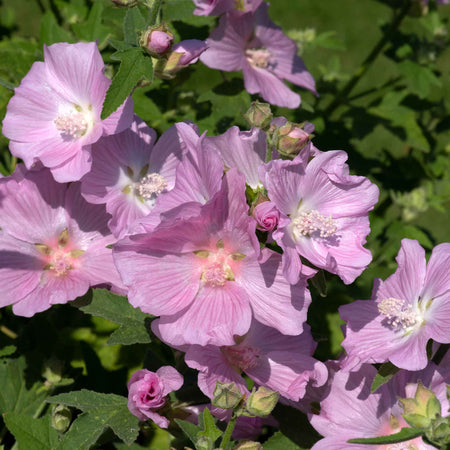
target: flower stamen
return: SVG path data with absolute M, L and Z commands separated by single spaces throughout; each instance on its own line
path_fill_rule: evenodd
M 327 217 L 322 215 L 316 210 L 313 210 L 305 212 L 307 211 L 300 212 L 298 216 L 292 221 L 294 228 L 294 233 L 298 236 L 310 236 L 315 233 L 318 233 L 321 238 L 327 238 L 333 235 L 337 230 L 335 223 L 331 216 Z

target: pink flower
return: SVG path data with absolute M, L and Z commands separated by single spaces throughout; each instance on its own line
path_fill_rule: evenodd
M 141 119 L 136 118 L 130 129 L 116 135 L 103 138 L 93 146 L 93 161 L 92 170 L 84 176 L 81 182 L 81 188 L 82 194 L 88 202 L 98 204 L 106 203 L 106 209 L 112 216 L 108 224 L 114 235 L 119 237 L 125 235 L 129 226 L 137 220 L 146 216 L 154 209 L 159 199 L 174 188 L 177 167 L 182 159 L 185 148 L 176 125 L 170 128 L 160 137 L 155 145 L 156 135 L 154 130 L 149 128 Z
M 317 386 L 323 385 L 327 380 L 328 372 L 324 364 L 312 358 L 316 346 L 311 336 L 309 328 L 306 324 L 303 333 L 298 336 L 285 336 L 276 330 L 253 321 L 249 331 L 243 338 L 239 338 L 239 343 L 231 346 L 216 347 L 211 345 L 204 347 L 196 345 L 190 346 L 185 357 L 187 365 L 200 371 L 198 378 L 199 387 L 205 395 L 212 398 L 217 381 L 224 383 L 234 382 L 239 388 L 243 394 L 249 395 L 243 373 L 254 380 L 256 384 L 280 392 L 280 395 L 290 400 L 297 401 L 304 396 L 308 382 Z
M 209 67 L 226 71 L 243 71 L 245 89 L 252 94 L 259 93 L 263 99 L 275 105 L 292 108 L 297 108 L 300 104 L 300 96 L 289 89 L 281 80 L 286 80 L 311 91 L 315 93 L 315 83 L 313 78 L 306 68 L 301 58 L 297 56 L 297 48 L 295 43 L 290 39 L 269 19 L 267 11 L 268 5 L 263 2 L 256 11 L 238 15 L 230 13 L 221 17 L 218 28 L 214 29 L 207 41 L 208 48 L 201 56 L 201 61 Z
M 384 282 L 379 279 L 375 279 L 372 300 L 354 302 L 340 308 L 340 316 L 347 322 L 345 339 L 342 344 L 350 357 L 358 359 L 362 362 L 374 362 L 378 363 L 390 361 L 397 366 L 409 370 L 419 370 L 425 368 L 428 363 L 426 345 L 429 339 L 442 343 L 450 343 L 450 243 L 444 243 L 435 247 L 427 265 L 423 249 L 416 240 L 402 239 L 400 252 L 397 257 L 398 269 Z
M 91 169 L 91 145 L 101 137 L 123 131 L 131 124 L 133 103 L 129 98 L 120 108 L 104 121 L 100 117 L 106 92 L 111 82 L 104 74 L 104 64 L 95 42 L 74 44 L 58 43 L 44 48 L 44 62 L 35 62 L 8 104 L 7 113 L 3 122 L 3 132 L 10 140 L 10 152 L 24 161 L 28 169 L 37 161 L 50 168 L 55 179 L 59 182 L 76 181 Z
M 329 151 L 317 154 L 305 167 L 306 162 L 302 153 L 292 161 L 282 160 L 273 160 L 261 169 L 261 178 L 268 192 L 269 199 L 273 202 L 281 213 L 277 230 L 273 232 L 273 237 L 283 250 L 283 273 L 290 282 L 295 283 L 301 268 L 300 254 L 317 267 L 339 275 L 346 284 L 353 282 L 355 278 L 361 274 L 371 260 L 371 253 L 363 247 L 366 237 L 370 231 L 368 213 L 374 206 L 378 198 L 378 188 L 365 177 L 349 175 L 349 170 L 345 162 L 347 155 L 344 151 Z
M 183 377 L 177 370 L 170 366 L 163 366 L 154 373 L 146 369 L 139 370 L 133 374 L 128 383 L 128 410 L 142 421 L 150 419 L 162 428 L 168 428 L 169 424 L 169 420 L 156 412 L 165 405 L 167 395 L 171 392 L 179 389 L 183 383 Z
M 205 15 L 203 16 L 214 15 L 212 16 L 220 15 L 228 11 L 234 11 L 236 14 L 250 11 L 254 11 L 260 4 L 263 0 L 197 0 L 193 0 L 197 9 L 193 10 L 195 15 Z
M 354 438 L 367 438 L 387 435 L 399 432 L 401 427 L 410 427 L 401 415 L 403 411 L 398 402 L 398 398 L 413 398 L 416 390 L 418 380 L 431 389 L 442 404 L 442 416 L 448 415 L 448 401 L 445 394 L 446 386 L 450 381 L 449 372 L 440 369 L 433 365 L 424 371 L 414 373 L 403 371 L 399 372 L 386 384 L 381 386 L 375 393 L 371 393 L 370 388 L 377 370 L 365 363 L 358 372 L 347 373 L 340 371 L 334 374 L 330 383 L 330 389 L 320 403 L 320 415 L 310 415 L 311 424 L 324 438 L 313 445 L 312 450 L 339 450 L 346 449 L 365 450 L 372 447 L 364 444 L 348 444 L 348 440 Z M 415 448 L 423 450 L 433 450 L 433 446 L 427 444 L 419 437 L 412 440 L 404 442 L 399 447 L 392 447 L 381 445 L 373 448 L 381 449 L 396 448 Z
M 178 66 L 183 67 L 192 64 L 196 63 L 201 54 L 207 49 L 207 44 L 203 41 L 194 39 L 190 39 L 179 42 L 172 47 L 172 52 L 182 55 L 178 61 Z
M 10 177 L 2 178 L 0 182 L 0 280 L 0 307 L 12 304 L 14 314 L 30 317 L 36 313 L 48 309 L 54 304 L 66 303 L 86 293 L 90 286 L 105 284 L 112 285 L 120 290 L 123 286 L 112 259 L 112 250 L 107 247 L 116 242 L 107 227 L 108 216 L 103 207 L 89 204 L 81 197 L 79 183 L 73 183 L 69 186 L 55 182 L 47 169 L 28 173 L 20 164 Z
M 148 34 L 146 45 L 146 49 L 152 54 L 161 54 L 169 50 L 172 44 L 173 36 L 172 34 L 161 30 L 153 30 Z
M 196 344 L 203 345 L 234 345 L 234 335 L 243 335 L 248 331 L 252 317 L 262 323 L 275 328 L 284 334 L 296 335 L 302 332 L 310 299 L 305 276 L 294 286 L 288 284 L 281 275 L 281 256 L 266 248 L 261 250 L 256 239 L 254 220 L 248 216 L 248 208 L 245 197 L 245 180 L 232 168 L 224 177 L 221 189 L 209 202 L 202 206 L 196 216 L 183 217 L 183 207 L 177 213 L 163 221 L 152 233 L 134 235 L 120 241 L 114 248 L 116 264 L 126 285 L 130 287 L 129 298 L 132 305 L 152 314 L 162 316 L 151 324 L 163 339 L 172 345 Z
M 271 231 L 275 229 L 278 224 L 280 214 L 278 210 L 273 202 L 266 201 L 259 204 L 254 208 L 253 215 L 257 223 L 257 228 L 263 231 Z

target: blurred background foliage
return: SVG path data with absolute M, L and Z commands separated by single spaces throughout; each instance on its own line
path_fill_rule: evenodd
M 371 232 L 366 246 L 373 252 L 373 263 L 351 286 L 345 286 L 337 277 L 326 274 L 326 291 L 312 287 L 313 301 L 309 314 L 309 323 L 319 344 L 316 356 L 321 359 L 337 358 L 341 354 L 342 324 L 337 311 L 338 306 L 356 299 L 370 298 L 374 277 L 386 278 L 396 269 L 395 257 L 403 237 L 417 239 L 429 254 L 434 245 L 449 240 L 450 174 L 450 61 L 449 32 L 450 6 L 425 5 L 401 0 L 294 0 L 273 0 L 269 10 L 270 17 L 298 44 L 300 54 L 316 80 L 319 97 L 295 87 L 302 97 L 301 107 L 295 111 L 273 107 L 274 113 L 296 122 L 311 121 L 315 126 L 314 144 L 321 150 L 343 149 L 348 153 L 351 173 L 369 177 L 380 189 L 380 200 L 371 216 Z M 5 359 L 0 371 L 5 377 L 15 376 L 18 381 L 0 402 L 22 389 L 27 400 L 15 412 L 21 412 L 40 398 L 66 386 L 126 395 L 126 383 L 131 373 L 141 368 L 144 360 L 182 365 L 181 358 L 160 344 L 106 345 L 107 338 L 118 326 L 105 318 L 88 316 L 69 305 L 55 307 L 30 319 L 15 317 L 8 308 L 1 310 L 0 358 L 22 355 L 18 360 Z M 4 117 L 8 100 L 35 60 L 42 60 L 42 45 L 62 41 L 72 42 L 96 40 L 107 64 L 107 74 L 113 77 L 118 65 L 109 58 L 114 50 L 109 44 L 109 39 L 123 40 L 122 26 L 126 10 L 113 7 L 110 0 L 2 0 L 0 6 L 0 118 Z M 157 80 L 134 91 L 135 112 L 160 133 L 176 121 L 191 120 L 210 135 L 222 133 L 232 125 L 247 126 L 242 116 L 254 98 L 244 90 L 241 73 L 223 73 L 208 68 L 199 62 L 168 81 Z M 217 18 L 192 16 L 193 5 L 190 0 L 164 0 L 162 19 L 171 25 L 177 40 L 193 38 L 206 39 Z M 287 417 L 282 424 L 283 431 L 299 446 L 309 432 L 307 423 L 298 428 L 300 418 L 280 408 L 279 417 Z M 168 433 L 151 428 L 140 439 L 140 444 L 154 448 L 168 448 Z M 9 154 L 7 138 L 0 136 L 0 172 L 6 175 L 12 172 L 17 161 Z M 187 397 L 202 399 L 195 387 L 195 374 L 185 371 Z M 13 441 L 3 426 L 0 434 L 8 446 Z M 121 448 L 121 444 L 105 444 L 105 448 Z M 48 406 L 39 413 L 52 414 Z

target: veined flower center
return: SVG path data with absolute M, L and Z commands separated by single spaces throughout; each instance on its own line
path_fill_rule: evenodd
M 266 68 L 269 66 L 271 58 L 271 53 L 267 49 L 263 48 L 250 48 L 245 51 L 246 58 L 250 64 L 259 68 Z
M 387 323 L 398 329 L 407 330 L 414 326 L 419 322 L 423 320 L 420 313 L 417 309 L 415 310 L 411 304 L 406 304 L 405 300 L 390 297 L 392 298 L 383 299 L 378 305 L 379 312 L 387 317 Z
M 167 180 L 161 175 L 157 173 L 151 173 L 142 178 L 139 183 L 136 183 L 135 188 L 135 194 L 141 197 L 146 200 L 153 199 L 166 189 L 167 185 Z
M 242 371 L 255 367 L 258 363 L 259 353 L 259 349 L 240 344 L 238 345 L 221 347 L 221 351 L 232 366 Z
M 55 126 L 62 134 L 73 139 L 78 139 L 85 135 L 89 128 L 93 125 L 91 117 L 91 112 L 86 112 L 78 105 L 74 105 L 73 109 L 71 109 L 60 114 L 58 116 L 54 121 Z
M 294 228 L 294 234 L 298 236 L 310 236 L 314 233 L 318 233 L 321 238 L 327 238 L 333 235 L 337 230 L 335 223 L 331 216 L 325 217 L 316 210 L 312 210 L 310 211 L 306 211 L 300 212 L 298 216 L 292 221 Z

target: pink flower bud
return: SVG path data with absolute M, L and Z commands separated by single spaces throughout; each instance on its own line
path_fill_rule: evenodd
M 165 52 L 170 49 L 172 40 L 173 40 L 173 35 L 163 31 L 155 30 L 150 33 L 148 38 L 147 45 L 147 49 L 151 52 L 158 54 L 161 54 Z
M 166 402 L 166 396 L 172 391 L 177 390 L 183 385 L 183 377 L 173 367 L 167 366 L 162 366 L 156 373 L 145 369 L 139 370 L 133 374 L 128 384 L 128 408 L 131 413 L 143 421 L 150 419 L 163 428 L 167 428 L 169 424 L 168 420 L 157 413 L 156 411 L 163 407 Z
M 185 40 L 178 43 L 173 46 L 173 52 L 180 53 L 182 54 L 178 62 L 178 65 L 183 67 L 192 64 L 196 62 L 201 54 L 207 49 L 207 45 L 205 41 L 198 40 L 194 39 Z
M 263 231 L 271 231 L 277 226 L 280 216 L 280 214 L 274 203 L 267 201 L 259 204 L 255 207 L 253 212 L 253 216 L 257 222 L 257 228 Z

